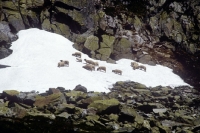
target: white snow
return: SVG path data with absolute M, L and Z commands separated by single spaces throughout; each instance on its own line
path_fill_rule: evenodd
M 76 57 L 71 54 L 78 51 L 72 47 L 73 42 L 72 42 L 60 35 L 52 33 L 34 28 L 32 29 L 23 30 L 18 33 L 19 39 L 12 43 L 11 49 L 14 50 L 12 54 L 6 58 L 0 60 L 0 65 L 8 65 L 12 67 L 9 67 L 0 69 L 0 93 L 4 90 L 9 90 L 14 89 L 20 91 L 28 91 L 35 90 L 40 92 L 44 92 L 50 88 L 55 87 L 63 87 L 67 89 L 74 89 L 76 85 L 80 84 L 86 87 L 88 91 L 109 92 L 109 87 L 113 84 L 118 81 L 125 81 L 129 80 L 137 82 L 142 83 L 149 87 L 150 86 L 152 87 L 160 85 L 165 86 L 171 85 L 172 86 L 188 85 L 177 75 L 173 73 L 171 69 L 160 65 L 152 66 L 142 64 L 147 67 L 147 72 L 140 70 L 133 70 L 130 65 L 133 60 L 123 59 L 117 61 L 117 64 L 110 64 L 103 61 L 98 61 L 100 66 L 106 66 L 107 70 L 107 73 L 96 71 L 89 71 L 81 67 L 85 64 L 84 60 L 82 63 L 76 61 Z M 57 65 L 60 60 L 69 60 L 69 67 L 64 67 L 58 68 Z M 117 75 L 112 72 L 113 69 L 120 69 L 123 71 L 122 75 Z M 82 54 L 82 59 L 90 59 L 86 54 Z

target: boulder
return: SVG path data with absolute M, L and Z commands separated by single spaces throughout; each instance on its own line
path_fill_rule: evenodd
M 87 93 L 87 88 L 79 84 L 80 85 L 77 85 L 74 89 L 74 91 L 80 91 L 86 93 Z
M 99 114 L 104 113 L 118 112 L 119 106 L 119 101 L 116 99 L 109 99 L 107 100 L 96 100 L 91 103 L 88 107 L 93 107 L 97 109 L 97 113 L 101 113 Z
M 98 45 L 99 41 L 98 37 L 92 35 L 88 37 L 87 38 L 84 44 L 84 47 L 91 51 L 94 51 L 98 49 L 99 47 L 99 43 Z
M 46 96 L 38 96 L 40 95 L 36 96 L 35 101 L 33 105 L 39 108 L 43 108 L 49 104 L 63 103 L 64 102 L 65 104 L 66 100 L 63 94 L 61 93 L 56 93 Z

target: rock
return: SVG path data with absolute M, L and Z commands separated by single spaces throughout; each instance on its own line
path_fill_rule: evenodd
M 81 85 L 77 85 L 74 89 L 74 91 L 80 91 L 86 93 L 87 93 L 87 88 Z
M 4 42 L 11 43 L 13 41 L 17 40 L 18 38 L 18 36 L 13 34 L 11 31 L 11 30 L 8 23 L 4 21 L 0 22 L 0 42 L 6 41 Z
M 56 93 L 60 93 L 60 90 L 55 88 L 49 88 L 48 94 L 50 95 Z
M 107 58 L 109 58 L 111 53 L 112 53 L 111 48 L 101 48 L 97 51 L 103 56 L 101 56 L 101 60 L 105 61 L 109 59 Z
M 67 119 L 72 115 L 70 114 L 69 114 L 66 112 L 62 112 L 62 113 L 56 116 L 57 117 L 59 117 Z
M 114 114 L 110 114 L 109 117 L 110 120 L 117 122 L 119 117 L 118 115 Z
M 89 107 L 88 109 L 87 107 L 87 115 L 96 115 L 97 111 L 97 109 L 93 107 Z
M 139 62 L 145 64 L 149 64 L 150 61 L 152 61 L 152 57 L 149 55 L 146 55 L 142 56 L 140 59 L 139 57 Z
M 114 112 L 118 111 L 119 101 L 116 99 L 110 99 L 108 100 L 96 100 L 89 105 L 88 107 L 93 107 L 97 109 L 97 112 L 101 114 L 102 113 L 109 113 L 114 111 Z
M 119 121 L 126 121 L 133 122 L 135 118 L 137 115 L 137 113 L 133 108 L 125 106 L 126 105 L 122 105 L 120 108 L 120 112 Z
M 74 104 L 79 100 L 80 100 L 84 98 L 86 98 L 86 94 L 80 91 L 73 91 L 75 90 L 65 93 L 66 98 L 69 104 L 70 103 Z
M 11 53 L 12 55 L 12 50 L 4 48 L 0 48 L 0 59 L 2 59 L 10 55 Z
M 27 115 L 35 118 L 39 117 L 42 118 L 47 118 L 53 120 L 57 117 L 53 114 L 47 114 L 39 112 L 27 112 Z
M 144 84 L 136 83 L 134 87 L 136 89 L 146 89 L 147 88 Z
M 87 36 L 86 42 L 85 40 L 84 47 L 85 47 L 91 51 L 94 51 L 98 49 L 99 47 L 98 42 L 99 44 L 99 40 L 98 37 L 92 35 L 88 37 Z
M 114 36 L 102 35 L 102 39 L 104 40 L 100 43 L 100 48 L 109 48 L 107 47 L 111 48 L 112 47 L 115 40 L 115 37 Z
M 154 107 L 153 112 L 156 113 L 164 113 L 168 110 L 166 108 L 156 109 Z
M 49 104 L 62 103 L 64 102 L 65 104 L 66 100 L 63 94 L 61 93 L 55 93 L 50 95 L 49 95 L 45 97 L 41 96 L 37 95 L 39 96 L 36 96 L 35 100 L 34 105 L 35 106 L 39 108 L 45 108 L 43 107 Z
M 108 58 L 106 61 L 107 63 L 116 64 L 116 61 L 111 59 L 112 58 Z
M 13 102 L 18 102 L 18 98 L 17 97 L 19 94 L 20 93 L 16 90 L 4 90 L 2 96 L 3 97 Z

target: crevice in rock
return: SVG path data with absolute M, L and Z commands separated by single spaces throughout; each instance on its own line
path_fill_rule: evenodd
M 16 34 L 18 32 L 10 23 L 9 25 L 11 32 L 12 33 Z
M 21 13 L 20 4 L 20 0 L 18 1 L 18 5 L 17 5 L 19 13 L 22 19 L 23 23 L 25 27 L 25 29 L 28 29 L 29 27 L 26 23 L 23 17 L 23 14 Z
M 63 13 L 59 12 L 53 16 L 55 17 L 55 18 L 57 22 L 62 23 L 63 23 L 69 26 L 70 30 L 74 33 L 79 34 L 81 34 L 87 31 L 88 29 L 85 27 L 80 25 L 79 23 L 75 21 L 69 16 Z
M 71 6 L 59 1 L 57 1 L 54 3 L 54 7 L 55 6 L 69 10 L 75 10 L 79 11 L 82 10 L 73 6 Z

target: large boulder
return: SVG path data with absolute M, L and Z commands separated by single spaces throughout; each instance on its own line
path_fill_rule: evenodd
M 99 47 L 99 43 L 98 45 L 99 41 L 98 37 L 92 35 L 88 37 L 87 38 L 84 44 L 84 47 L 90 50 L 90 51 L 94 51 L 98 49 Z
M 96 100 L 91 103 L 88 107 L 93 107 L 97 109 L 98 113 L 104 113 L 102 112 L 107 113 L 114 112 L 118 112 L 119 108 L 119 101 L 116 99 L 109 99 L 107 100 Z

